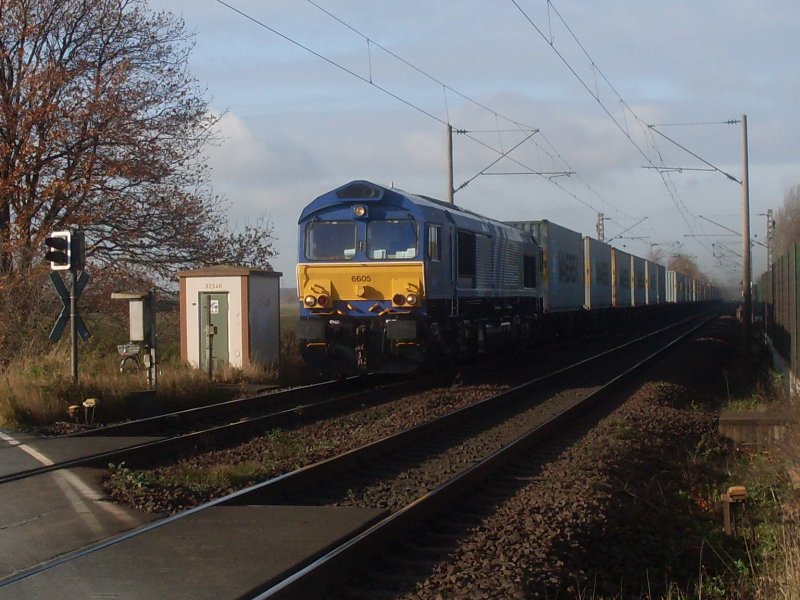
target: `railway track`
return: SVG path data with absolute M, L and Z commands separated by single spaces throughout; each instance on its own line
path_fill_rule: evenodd
M 586 417 L 587 411 L 616 392 L 651 362 L 707 323 L 710 318 L 681 323 L 678 332 L 669 327 L 592 358 L 577 363 L 414 429 L 377 442 L 368 447 L 312 469 L 304 470 L 225 501 L 231 504 L 246 502 L 273 503 L 309 502 L 317 490 L 316 502 L 343 505 L 362 502 L 374 505 L 377 498 L 388 498 L 389 516 L 288 578 L 264 590 L 257 599 L 315 597 L 320 589 L 330 589 L 377 554 L 385 554 L 387 546 L 421 528 L 425 521 L 468 494 L 492 494 L 492 490 L 481 486 L 486 479 L 508 469 L 512 478 L 519 476 L 519 470 L 508 466 L 527 454 L 535 443 L 546 444 L 547 439 L 562 431 L 571 422 Z M 393 566 L 372 578 L 393 582 L 397 576 Z M 367 592 L 356 590 L 354 596 L 378 594 L 386 590 L 372 589 Z M 365 479 L 370 481 L 356 488 Z
M 109 462 L 125 462 L 129 465 L 136 466 L 159 458 L 207 447 L 222 440 L 235 439 L 277 427 L 291 427 L 350 410 L 354 407 L 373 402 L 378 398 L 382 401 L 418 389 L 422 383 L 416 381 L 398 380 L 383 376 L 376 376 L 326 382 L 214 404 L 84 431 L 63 436 L 59 439 L 109 438 L 122 437 L 139 439 L 130 445 L 54 462 L 50 464 L 0 476 L 0 484 L 6 483 L 61 469 L 79 467 L 106 467 Z
M 167 456 L 181 455 L 206 449 L 220 443 L 227 443 L 274 428 L 290 429 L 332 416 L 347 413 L 354 408 L 388 402 L 404 395 L 439 385 L 450 380 L 452 373 L 410 380 L 384 376 L 354 377 L 339 381 L 331 381 L 263 394 L 76 432 L 59 438 L 63 440 L 102 438 L 132 438 L 119 447 L 95 451 L 12 473 L 0 474 L 0 485 L 60 469 L 80 467 L 105 467 L 110 463 L 125 463 L 130 468 L 142 467 Z M 575 353 L 575 339 L 564 343 L 556 343 L 548 347 L 547 360 L 542 361 L 541 369 L 553 369 L 552 365 Z M 489 371 L 507 366 L 507 359 L 497 359 L 480 365 Z M 587 347 L 576 352 L 592 353 L 591 348 Z M 603 335 L 597 341 L 606 342 Z
M 547 438 L 619 388 L 637 374 L 647 364 L 707 322 L 708 318 L 696 322 L 683 322 L 679 334 L 671 326 L 592 358 L 584 360 L 447 415 L 334 458 L 292 472 L 189 511 L 193 513 L 206 507 L 266 504 L 368 505 L 385 507 L 390 512 L 385 519 L 308 564 L 298 566 L 297 571 L 279 581 L 268 582 L 258 593 L 257 598 L 283 598 L 312 597 L 338 584 L 379 550 L 415 530 L 427 519 L 467 493 L 486 493 L 482 483 Z M 115 542 L 111 541 L 85 551 L 92 552 Z M 130 535 L 146 534 L 147 528 Z

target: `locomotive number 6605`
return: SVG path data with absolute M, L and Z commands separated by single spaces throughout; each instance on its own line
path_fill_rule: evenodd
M 372 281 L 372 277 L 369 275 L 354 275 L 351 277 L 351 281 L 355 283 L 369 283 Z

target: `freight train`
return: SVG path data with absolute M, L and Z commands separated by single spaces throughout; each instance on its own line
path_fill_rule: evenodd
M 714 296 L 714 288 L 648 260 L 630 254 L 546 220 L 507 223 L 488 218 L 445 202 L 364 181 L 353 181 L 316 198 L 302 212 L 299 219 L 297 281 L 300 310 L 298 337 L 302 357 L 317 371 L 335 375 L 408 372 L 437 361 L 447 362 L 509 346 L 518 347 L 609 325 L 660 305 L 709 300 Z

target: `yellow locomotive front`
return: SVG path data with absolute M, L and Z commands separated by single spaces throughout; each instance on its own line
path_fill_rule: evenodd
M 383 372 L 401 372 L 415 369 L 422 360 L 419 320 L 424 300 L 423 267 L 422 262 L 389 263 L 381 264 L 361 262 L 344 264 L 338 263 L 317 264 L 302 263 L 297 266 L 298 293 L 302 304 L 300 333 L 301 352 L 307 362 L 320 370 L 334 373 Z
M 425 267 L 420 251 L 420 226 L 417 217 L 386 199 L 383 189 L 352 185 L 322 196 L 307 207 L 299 221 L 299 259 L 297 267 L 297 287 L 300 304 L 300 320 L 298 335 L 301 353 L 308 364 L 320 371 L 333 374 L 354 374 L 370 372 L 406 372 L 417 368 L 424 358 L 424 335 L 426 319 Z

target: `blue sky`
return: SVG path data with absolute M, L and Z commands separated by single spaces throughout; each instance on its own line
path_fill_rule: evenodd
M 227 113 L 220 125 L 224 143 L 209 152 L 214 190 L 229 198 L 231 222 L 238 225 L 266 214 L 274 225 L 279 253 L 272 266 L 284 273 L 283 287 L 294 286 L 297 217 L 304 206 L 319 195 L 354 179 L 365 179 L 442 199 L 446 192 L 446 123 L 474 132 L 454 138 L 454 185 L 470 181 L 454 198 L 463 207 L 501 220 L 548 219 L 593 237 L 599 211 L 605 215 L 606 240 L 644 257 L 652 247 L 689 254 L 717 282 L 739 282 L 741 241 L 724 228 L 741 231 L 741 187 L 722 173 L 742 179 L 742 129 L 723 122 L 748 115 L 752 233 L 764 242 L 767 208 L 779 209 L 788 188 L 800 183 L 800 137 L 799 100 L 800 10 L 795 1 L 708 0 L 572 2 L 538 0 L 365 2 L 354 0 L 248 0 L 229 0 L 230 5 L 342 67 L 337 67 L 213 0 L 150 0 L 153 10 L 164 9 L 183 17 L 196 42 L 189 68 L 206 91 L 212 110 Z M 524 139 L 528 125 L 540 131 L 511 154 L 487 171 L 494 173 L 533 171 L 544 174 L 477 175 L 506 151 Z M 709 167 L 647 127 L 680 123 L 698 124 L 656 128 L 724 173 L 701 170 Z M 763 272 L 766 260 L 762 247 L 753 248 L 753 275 Z M 381 46 L 429 75 L 432 79 L 386 53 Z M 663 172 L 653 167 L 683 167 L 682 172 Z M 332 19 L 321 7 L 351 27 Z

